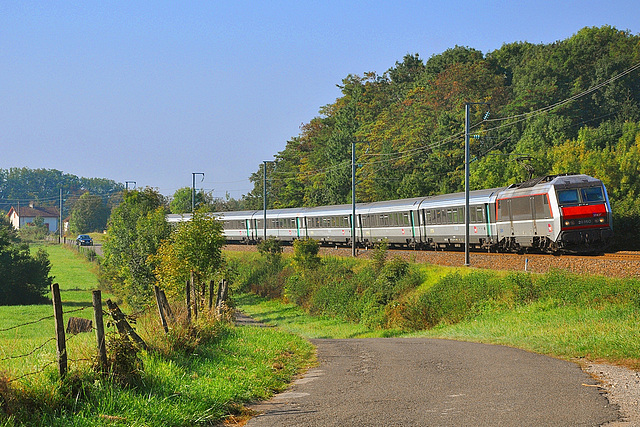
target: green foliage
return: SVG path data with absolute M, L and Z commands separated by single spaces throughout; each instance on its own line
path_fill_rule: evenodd
M 176 190 L 169 204 L 170 212 L 174 214 L 192 213 L 192 202 L 195 203 L 195 210 L 206 211 L 212 211 L 210 208 L 213 202 L 211 195 L 203 192 L 204 191 L 196 191 L 194 201 L 192 200 L 193 196 L 193 189 L 188 187 L 184 187 Z
M 47 226 L 44 222 L 44 219 L 40 217 L 36 217 L 32 223 L 27 224 L 21 228 L 18 232 L 21 241 L 26 243 L 30 243 L 41 242 L 50 234 Z
M 380 272 L 383 268 L 387 260 L 388 254 L 388 243 L 387 239 L 385 239 L 375 244 L 372 257 L 373 267 L 376 272 Z
M 86 191 L 73 206 L 71 211 L 70 228 L 73 233 L 85 233 L 105 230 L 110 213 L 108 208 L 101 197 L 90 193 Z
M 49 292 L 53 278 L 49 276 L 51 267 L 47 253 L 40 248 L 32 257 L 28 244 L 20 243 L 13 227 L 5 218 L 0 218 L 0 305 L 23 305 L 44 303 L 48 301 L 45 296 Z
M 319 266 L 321 262 L 321 258 L 318 256 L 319 250 L 319 245 L 317 241 L 313 239 L 299 239 L 294 241 L 293 247 L 294 253 L 292 260 L 293 265 L 302 270 L 309 269 L 313 269 Z
M 162 240 L 169 236 L 170 228 L 165 219 L 164 198 L 153 189 L 127 191 L 121 204 L 113 210 L 109 223 L 107 237 L 103 245 L 104 257 L 101 266 L 101 282 L 126 301 L 133 307 L 139 308 L 152 297 L 152 287 L 156 281 L 153 270 L 154 265 L 149 256 L 155 254 Z
M 30 169 L 25 167 L 21 168 L 0 169 L 0 192 L 4 199 L 18 199 L 36 201 L 42 206 L 58 204 L 60 190 L 61 188 L 65 199 L 63 217 L 68 214 L 76 201 L 83 194 L 87 192 L 100 196 L 110 207 L 117 204 L 119 200 L 118 194 L 123 191 L 124 185 L 105 178 L 81 178 L 71 174 L 67 174 L 55 169 Z M 8 211 L 11 205 L 0 200 L 0 209 Z
M 223 264 L 221 249 L 225 242 L 222 232 L 222 223 L 213 217 L 203 212 L 199 211 L 193 215 L 192 220 L 182 223 L 172 231 L 168 238 L 161 243 L 157 251 L 157 255 L 150 256 L 149 261 L 154 267 L 154 273 L 160 286 L 174 295 L 183 294 L 184 286 L 190 275 L 194 275 L 194 285 L 202 288 L 203 292 L 208 281 L 213 279 L 215 275 Z
M 273 264 L 277 264 L 281 262 L 282 254 L 282 247 L 281 242 L 273 237 L 269 237 L 268 239 L 260 241 L 257 246 L 259 253 L 266 257 L 268 262 Z
M 421 272 L 414 266 L 399 258 L 395 258 L 385 263 L 379 271 L 373 262 L 360 267 L 351 260 L 329 257 L 321 260 L 313 248 L 310 257 L 299 255 L 298 262 L 292 262 L 293 268 L 270 265 L 265 258 L 256 259 L 246 258 L 240 263 L 234 263 L 238 272 L 234 286 L 240 291 L 250 291 L 262 296 L 273 298 L 282 298 L 303 308 L 312 314 L 337 317 L 341 319 L 358 322 L 370 328 L 381 328 L 392 325 L 393 321 L 390 317 L 394 301 L 418 286 L 424 280 Z M 301 252 L 308 255 L 307 246 L 304 241 L 300 241 Z

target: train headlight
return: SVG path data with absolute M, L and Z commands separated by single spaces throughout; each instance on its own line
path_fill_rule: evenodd
M 570 224 L 570 222 L 571 221 L 568 220 L 564 221 L 564 225 L 567 226 L 571 225 Z
M 606 222 L 605 221 L 605 219 L 606 218 L 603 217 L 599 218 L 599 222 L 602 223 Z

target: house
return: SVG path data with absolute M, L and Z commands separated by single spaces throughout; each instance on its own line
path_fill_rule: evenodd
M 27 206 L 19 206 L 16 208 L 12 206 L 7 216 L 15 229 L 19 229 L 27 225 L 32 224 L 37 217 L 42 218 L 49 231 L 53 232 L 58 230 L 59 216 L 59 208 L 50 206 L 44 207 L 35 206 L 32 202 Z

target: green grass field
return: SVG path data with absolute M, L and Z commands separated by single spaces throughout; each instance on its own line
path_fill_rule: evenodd
M 11 328 L 29 322 L 37 322 L 6 331 L 0 331 L 0 360 L 0 367 L 8 377 L 15 378 L 39 370 L 56 360 L 55 342 L 51 339 L 55 336 L 52 304 L 25 306 L 0 306 L 0 330 Z M 97 288 L 97 278 L 94 272 L 95 266 L 73 251 L 58 245 L 32 245 L 30 250 L 34 251 L 39 247 L 46 249 L 49 254 L 52 266 L 51 274 L 60 286 L 64 312 L 75 311 L 65 315 L 65 321 L 71 316 L 91 319 L 93 315 L 91 300 L 91 291 Z M 86 348 L 92 346 L 93 334 L 81 334 L 69 340 L 69 358 L 74 359 L 88 359 Z M 32 352 L 28 357 L 15 357 Z
M 100 376 L 91 369 L 91 359 L 95 353 L 95 335 L 91 333 L 78 334 L 67 341 L 69 358 L 69 373 L 63 382 L 57 376 L 55 343 L 49 339 L 55 336 L 53 319 L 38 320 L 52 315 L 52 305 L 33 306 L 0 307 L 0 330 L 32 321 L 37 322 L 0 333 L 0 402 L 6 402 L 13 415 L 8 416 L 0 405 L 0 426 L 31 425 L 54 426 L 90 426 L 109 425 L 150 426 L 215 424 L 230 416 L 241 418 L 246 415 L 243 404 L 266 398 L 285 388 L 293 377 L 314 360 L 313 346 L 302 338 L 273 329 L 252 327 L 236 328 L 230 325 L 218 324 L 215 334 L 190 352 L 178 350 L 167 354 L 160 351 L 141 352 L 143 368 L 134 386 L 121 386 L 110 376 Z M 75 250 L 47 244 L 55 282 L 60 284 L 64 311 L 80 310 L 68 315 L 92 318 L 91 291 L 98 286 L 94 266 Z M 138 320 L 137 329 L 150 343 L 157 344 L 151 340 L 167 340 L 153 314 Z M 10 358 L 30 353 L 27 357 Z

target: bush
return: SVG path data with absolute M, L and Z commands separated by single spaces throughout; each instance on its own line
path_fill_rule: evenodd
M 281 242 L 273 237 L 271 237 L 258 243 L 257 248 L 260 254 L 266 257 L 268 261 L 272 263 L 276 263 L 280 262 L 282 255 L 282 249 Z
M 296 268 L 305 270 L 311 270 L 319 267 L 321 263 L 321 259 L 318 255 L 319 251 L 319 246 L 317 241 L 312 239 L 300 239 L 294 241 L 293 247 L 294 251 L 292 262 Z

